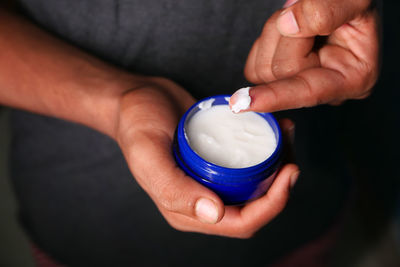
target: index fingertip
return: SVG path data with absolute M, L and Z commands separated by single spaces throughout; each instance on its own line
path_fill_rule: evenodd
M 249 87 L 245 87 L 236 91 L 231 97 L 229 103 L 230 108 L 234 113 L 238 113 L 242 111 L 248 110 L 251 104 L 252 99 L 249 93 L 251 88 Z
M 259 85 L 254 87 L 253 86 L 249 93 L 251 100 L 250 106 L 248 110 L 250 111 L 259 112 L 271 112 L 276 111 L 274 108 L 277 102 L 277 97 L 274 93 L 273 89 L 272 91 L 268 83 L 263 85 Z

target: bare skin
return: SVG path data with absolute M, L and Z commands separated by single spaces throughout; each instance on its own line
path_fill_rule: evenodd
M 68 120 L 88 126 L 108 135 L 120 145 L 130 169 L 136 180 L 149 195 L 170 225 L 179 230 L 242 238 L 248 238 L 269 222 L 283 210 L 288 199 L 290 189 L 296 181 L 299 173 L 298 167 L 292 163 L 283 166 L 272 186 L 266 195 L 242 207 L 226 207 L 216 194 L 187 177 L 176 165 L 170 152 L 173 134 L 178 121 L 185 110 L 195 101 L 191 95 L 177 84 L 165 78 L 140 76 L 128 73 L 101 61 L 53 37 L 6 9 L 1 9 L 0 15 L 0 103 L 6 105 Z M 264 84 L 252 90 L 253 109 L 271 111 L 318 104 L 309 100 L 301 90 L 297 90 L 299 81 L 291 75 L 313 70 L 303 67 L 315 64 L 315 56 L 311 63 L 302 59 L 297 68 L 289 74 L 289 78 L 275 81 L 276 85 Z M 256 71 L 254 63 L 259 56 L 254 50 L 266 49 L 258 40 L 249 55 L 246 73 L 249 80 L 258 83 L 271 82 L 270 78 L 263 80 L 253 80 L 250 74 Z M 281 128 L 290 135 L 295 125 L 288 120 L 284 120 Z M 273 105 L 270 100 L 271 89 L 280 87 Z M 375 79 L 360 75 L 363 84 L 370 84 Z M 284 37 L 276 30 L 277 35 L 275 47 L 279 46 L 277 42 Z M 319 71 L 307 75 L 319 80 Z M 298 59 L 302 57 L 304 49 L 299 49 Z M 290 42 L 283 42 L 282 46 L 291 46 Z M 340 92 L 336 90 L 328 94 L 333 95 Z M 266 27 L 270 24 L 275 22 L 269 20 Z M 318 90 L 308 92 L 318 94 Z M 274 81 L 278 77 L 271 77 Z M 362 35 L 367 39 L 371 37 Z
M 377 11 L 371 7 L 373 1 L 369 0 L 346 1 L 342 0 L 303 0 L 297 1 L 289 0 L 285 8 L 274 13 L 265 25 L 260 37 L 256 40 L 249 54 L 245 69 L 246 78 L 256 85 L 249 91 L 253 101 L 249 110 L 255 111 L 266 112 L 314 106 L 321 104 L 330 104 L 337 105 L 348 99 L 361 99 L 368 96 L 377 79 L 379 71 L 379 41 Z M 325 38 L 317 49 L 314 45 L 317 35 Z M 231 99 L 232 105 L 236 99 L 235 94 Z
M 192 96 L 182 88 L 170 80 L 163 78 L 134 75 L 107 64 L 49 35 L 22 18 L 3 8 L 0 13 L 0 64 L 0 103 L 6 105 L 68 120 L 88 126 L 108 135 L 118 143 L 136 180 L 150 196 L 168 222 L 176 229 L 218 235 L 244 238 L 250 236 L 277 215 L 284 207 L 288 198 L 290 188 L 297 178 L 298 170 L 297 165 L 289 164 L 283 167 L 267 195 L 243 207 L 225 207 L 217 195 L 185 175 L 177 166 L 171 154 L 171 146 L 173 134 L 178 121 L 186 109 L 195 102 Z M 288 120 L 283 122 L 284 129 L 293 129 L 293 124 Z

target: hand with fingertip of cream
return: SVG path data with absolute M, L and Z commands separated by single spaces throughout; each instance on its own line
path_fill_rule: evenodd
M 268 112 L 314 106 L 321 104 L 328 104 L 337 105 L 348 99 L 362 99 L 368 96 L 377 80 L 379 71 L 379 19 L 374 0 L 359 0 L 355 1 L 341 0 L 288 0 L 282 9 L 274 13 L 266 23 L 259 38 L 255 41 L 248 57 L 245 68 L 245 75 L 248 81 L 254 84 L 250 89 L 251 104 L 247 108 L 237 101 L 243 101 L 246 97 L 241 89 L 231 96 L 230 106 L 235 113 L 244 110 L 260 112 Z

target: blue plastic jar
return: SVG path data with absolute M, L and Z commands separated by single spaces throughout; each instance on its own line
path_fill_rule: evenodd
M 185 127 L 194 114 L 200 110 L 199 106 L 202 102 L 214 99 L 212 106 L 217 105 L 228 105 L 229 95 L 218 95 L 201 100 L 195 104 L 184 114 L 179 123 L 176 130 L 173 151 L 177 164 L 184 170 L 186 174 L 205 186 L 217 193 L 226 205 L 238 205 L 255 199 L 263 195 L 270 187 L 275 177 L 281 162 L 282 146 L 282 138 L 279 126 L 275 118 L 270 113 L 256 113 L 266 120 L 271 127 L 276 137 L 277 146 L 271 156 L 264 161 L 254 166 L 243 168 L 229 168 L 216 165 L 205 160 L 192 150 L 185 134 Z

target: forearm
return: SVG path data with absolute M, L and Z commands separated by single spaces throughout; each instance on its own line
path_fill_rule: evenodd
M 55 38 L 35 26 L 28 21 L 5 9 L 0 8 L 0 104 L 6 105 L 68 120 L 83 124 L 96 129 L 112 137 L 118 114 L 120 96 L 127 90 L 140 86 L 145 79 L 130 74 L 105 63 Z

